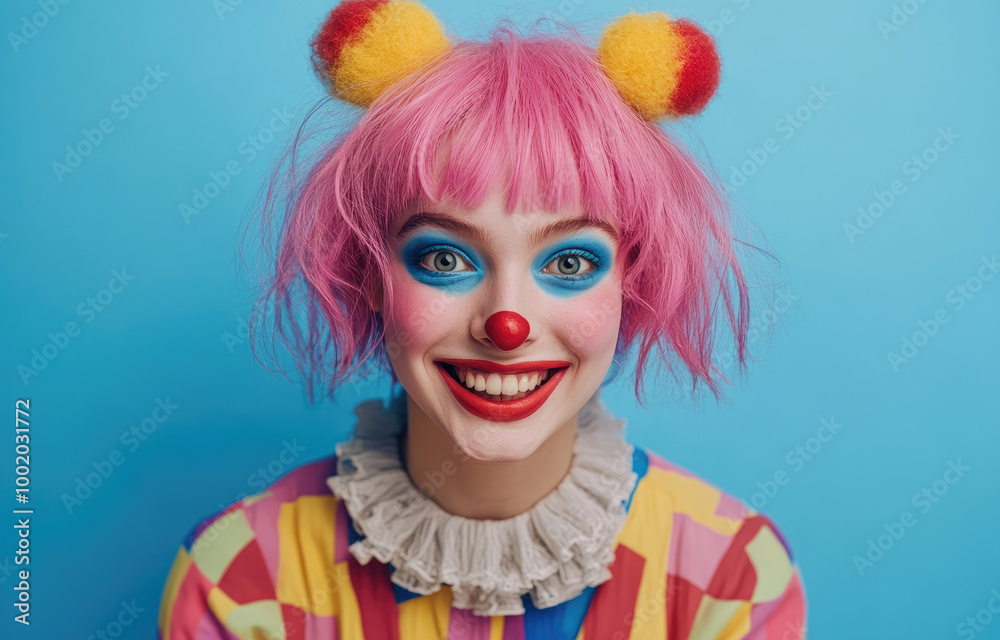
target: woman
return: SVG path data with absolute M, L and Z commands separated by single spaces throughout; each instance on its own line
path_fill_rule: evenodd
M 314 39 L 314 60 L 335 96 L 368 109 L 353 128 L 322 150 L 305 179 L 294 184 L 282 225 L 275 274 L 259 312 L 273 315 L 275 331 L 296 358 L 309 390 L 331 392 L 365 363 L 381 363 L 402 388 L 386 405 L 374 400 L 359 405 L 353 440 L 336 445 L 336 455 L 297 468 L 261 492 L 196 525 L 182 545 L 164 591 L 159 625 L 161 638 L 447 639 L 804 638 L 805 602 L 797 568 L 775 525 L 684 469 L 625 441 L 622 426 L 599 400 L 599 388 L 633 346 L 637 347 L 636 393 L 640 401 L 645 370 L 657 357 L 675 374 L 677 361 L 717 395 L 720 375 L 712 363 L 716 302 L 720 296 L 744 364 L 748 298 L 721 192 L 693 158 L 652 121 L 700 112 L 718 85 L 719 65 L 712 40 L 693 24 L 658 13 L 625 16 L 606 29 L 596 52 L 576 37 L 523 36 L 499 27 L 488 41 L 451 44 L 432 15 L 416 3 L 355 0 L 338 5 Z

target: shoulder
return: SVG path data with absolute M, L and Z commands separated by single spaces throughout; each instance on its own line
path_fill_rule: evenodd
M 689 612 L 691 637 L 700 637 L 694 632 L 699 626 L 708 628 L 717 617 L 739 617 L 742 625 L 751 623 L 751 610 L 755 620 L 762 617 L 764 608 L 787 624 L 804 625 L 804 596 L 799 571 L 787 540 L 777 525 L 766 515 L 758 512 L 703 478 L 647 449 L 636 447 L 635 472 L 640 476 L 628 517 L 637 531 L 647 531 L 646 536 L 635 535 L 634 539 L 652 553 L 661 555 L 666 566 L 668 591 L 690 606 Z
M 740 528 L 742 522 L 756 512 L 741 501 L 686 468 L 666 459 L 652 450 L 636 447 L 633 459 L 634 469 L 639 477 L 636 492 L 637 496 L 641 490 L 649 495 L 648 500 L 668 501 L 673 517 L 686 518 L 729 538 Z
M 227 545 L 246 543 L 255 538 L 272 538 L 268 535 L 279 524 L 282 517 L 290 511 L 304 511 L 313 516 L 318 516 L 335 505 L 336 500 L 326 483 L 327 478 L 336 474 L 336 456 L 330 456 L 300 465 L 290 470 L 260 492 L 244 497 L 218 512 L 198 522 L 189 532 L 183 542 L 183 546 L 189 549 L 194 558 L 211 552 L 214 547 L 216 553 Z
M 259 613 L 271 607 L 281 619 L 287 598 L 278 598 L 281 589 L 296 589 L 295 582 L 303 576 L 279 575 L 282 566 L 296 566 L 298 559 L 287 557 L 290 552 L 307 555 L 300 560 L 316 563 L 324 560 L 323 540 L 329 540 L 329 556 L 333 555 L 335 533 L 344 519 L 338 516 L 338 501 L 326 484 L 327 478 L 335 474 L 337 459 L 333 455 L 295 467 L 258 493 L 244 497 L 195 524 L 182 540 L 167 579 L 161 599 L 159 622 L 160 638 L 167 639 L 195 637 L 201 628 L 226 628 L 237 625 L 248 607 Z M 304 546 L 302 540 L 314 542 Z

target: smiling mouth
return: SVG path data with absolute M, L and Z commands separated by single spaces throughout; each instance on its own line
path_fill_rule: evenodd
M 555 373 L 568 367 L 560 367 L 507 374 L 483 370 L 468 366 L 460 366 L 445 362 L 436 362 L 452 379 L 467 391 L 482 399 L 497 402 L 510 402 L 527 397 L 537 392 L 547 384 Z

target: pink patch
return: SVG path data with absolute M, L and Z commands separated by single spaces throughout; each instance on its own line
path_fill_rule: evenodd
M 682 578 L 699 589 L 705 591 L 719 563 L 731 542 L 731 537 L 716 532 L 698 523 L 687 515 L 675 514 L 668 563 L 668 574 Z
M 715 511 L 715 515 L 733 519 L 742 520 L 750 516 L 750 512 L 746 505 L 734 497 L 726 493 L 722 493 L 718 504 Z
M 280 543 L 279 545 L 278 518 L 282 503 L 272 496 L 261 500 L 244 508 L 244 515 L 255 537 L 273 583 L 278 573 Z
M 336 616 L 321 616 L 305 613 L 305 640 L 340 640 L 340 635 L 339 628 Z
M 490 633 L 491 619 L 487 616 L 476 616 L 469 610 L 452 608 L 449 619 L 448 640 L 490 640 Z

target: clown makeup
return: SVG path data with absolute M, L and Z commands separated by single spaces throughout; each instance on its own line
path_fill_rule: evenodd
M 575 430 L 577 412 L 598 389 L 612 362 L 621 320 L 621 272 L 617 256 L 617 231 L 609 224 L 585 220 L 583 213 L 507 212 L 500 197 L 496 195 L 475 210 L 460 210 L 438 204 L 397 220 L 390 233 L 392 308 L 383 302 L 387 352 L 396 375 L 409 395 L 413 419 L 432 421 L 465 457 L 482 461 L 507 461 L 527 458 L 559 429 Z

